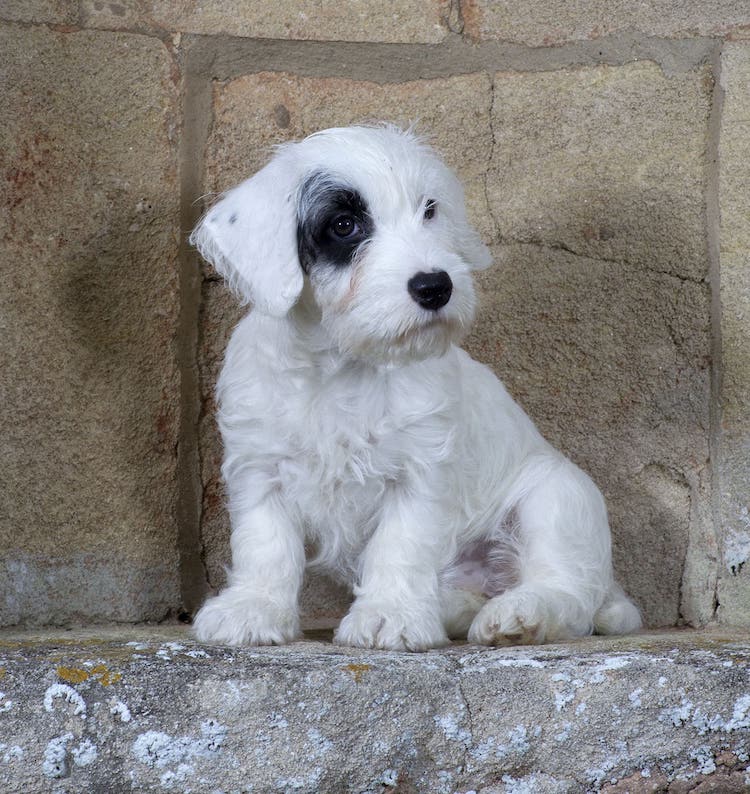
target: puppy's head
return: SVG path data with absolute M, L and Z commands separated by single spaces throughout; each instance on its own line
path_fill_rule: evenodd
M 490 253 L 467 221 L 461 185 L 433 151 L 411 133 L 388 126 L 333 129 L 317 133 L 299 143 L 283 145 L 266 168 L 225 195 L 205 216 L 190 239 L 242 297 L 254 303 L 257 310 L 281 316 L 289 312 L 301 296 L 306 278 L 319 313 L 321 324 L 341 354 L 383 360 L 418 358 L 441 354 L 466 331 L 472 319 L 475 303 L 470 271 L 490 265 Z

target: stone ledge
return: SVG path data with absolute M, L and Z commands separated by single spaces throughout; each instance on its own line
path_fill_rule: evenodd
M 745 791 L 750 751 L 750 634 L 729 631 L 665 632 L 621 638 L 592 638 L 573 643 L 537 647 L 490 649 L 458 644 L 423 655 L 335 648 L 325 632 L 310 632 L 305 640 L 283 648 L 230 649 L 197 645 L 183 626 L 0 632 L 0 775 L 6 792 L 124 792 L 128 791 L 231 792 L 482 792 L 626 792 Z

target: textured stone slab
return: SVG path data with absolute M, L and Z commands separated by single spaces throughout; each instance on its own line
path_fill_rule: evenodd
M 720 139 L 720 205 L 721 329 L 722 341 L 721 430 L 719 468 L 723 554 L 722 575 L 719 590 L 719 613 L 723 621 L 747 625 L 750 620 L 750 573 L 745 564 L 750 557 L 750 375 L 750 204 L 747 187 L 750 182 L 750 160 L 747 155 L 750 136 L 750 114 L 747 99 L 750 94 L 750 44 L 725 45 L 722 57 L 721 84 L 724 94 Z
M 179 225 L 176 152 L 177 96 L 169 54 L 160 40 L 138 36 L 90 32 L 68 33 L 8 25 L 0 30 L 4 123 L 0 132 L 0 168 L 4 190 L 0 226 L 4 287 L 0 294 L 0 390 L 3 409 L 0 529 L 0 623 L 102 619 L 137 620 L 157 618 L 178 605 L 174 495 L 179 389 L 172 347 L 178 312 L 176 261 Z
M 744 35 L 750 30 L 750 10 L 744 0 L 714 0 L 708 3 L 697 0 L 671 0 L 655 3 L 634 3 L 627 0 L 599 0 L 587 3 L 571 3 L 564 0 L 534 0 L 528 3 L 501 3 L 490 0 L 468 0 L 462 6 L 466 34 L 477 39 L 510 41 L 535 46 L 554 46 L 568 42 L 595 39 L 618 33 L 639 33 L 649 36 L 676 37 Z
M 533 243 L 567 250 L 593 258 L 621 262 L 696 280 L 704 280 L 707 274 L 705 218 L 705 148 L 712 89 L 711 74 L 705 66 L 689 73 L 667 77 L 654 63 L 634 63 L 619 67 L 582 68 L 535 74 L 496 74 L 493 109 L 494 151 L 488 182 L 488 200 L 502 240 Z
M 479 75 L 387 85 L 339 79 L 310 79 L 288 74 L 267 73 L 247 76 L 216 86 L 214 100 L 215 117 L 206 157 L 207 190 L 215 193 L 228 188 L 260 169 L 269 157 L 273 144 L 299 139 L 321 128 L 386 119 L 404 125 L 417 122 L 463 179 L 475 221 L 488 237 L 491 233 L 484 192 L 484 181 L 491 148 L 489 113 L 491 99 L 489 77 Z M 212 587 L 222 586 L 225 566 L 229 561 L 229 529 L 220 480 L 221 451 L 214 420 L 213 390 L 228 336 L 242 313 L 235 300 L 218 282 L 210 281 L 204 285 L 200 359 L 204 406 L 201 434 L 204 499 L 202 525 L 206 564 Z M 343 614 L 349 599 L 344 590 L 319 576 L 310 576 L 301 598 L 304 611 L 311 617 L 326 619 Z
M 707 274 L 704 157 L 711 87 L 704 70 L 667 78 L 655 65 L 646 63 L 535 74 L 499 74 L 495 76 L 493 112 L 494 147 L 486 192 L 502 245 L 495 248 L 496 266 L 480 276 L 482 309 L 468 347 L 477 358 L 490 362 L 547 436 L 585 468 L 605 491 L 612 517 L 616 569 L 651 625 L 667 625 L 681 618 L 699 623 L 712 617 L 715 574 L 715 549 L 709 504 L 710 307 Z
M 73 24 L 78 23 L 78 4 L 65 0 L 4 0 L 0 6 L 0 19 L 10 21 L 38 23 Z
M 82 15 L 86 24 L 92 26 L 128 25 L 153 27 L 174 31 L 211 35 L 220 34 L 256 38 L 338 41 L 428 43 L 441 42 L 449 32 L 450 0 L 405 0 L 386 0 L 375 5 L 361 2 L 343 4 L 334 0 L 316 0 L 312 2 L 291 2 L 269 3 L 262 0 L 216 0 L 209 2 L 194 0 L 150 0 L 144 3 L 123 2 L 113 3 L 102 0 L 83 0 Z
M 233 650 L 195 645 L 183 629 L 136 630 L 58 635 L 0 635 L 0 768 L 6 793 L 178 790 L 209 794 L 219 791 L 369 792 L 396 791 L 493 794 L 664 791 L 742 791 L 746 784 L 750 745 L 750 642 L 747 636 L 679 633 L 526 648 L 484 649 L 462 645 L 421 655 L 341 649 L 313 639 L 282 648 Z

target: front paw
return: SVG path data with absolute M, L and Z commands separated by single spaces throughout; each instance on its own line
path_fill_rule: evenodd
M 296 609 L 284 609 L 256 596 L 228 588 L 215 597 L 209 598 L 196 615 L 193 622 L 193 631 L 199 641 L 207 644 L 240 645 L 279 645 L 288 643 L 300 635 L 298 615 Z
M 448 644 L 448 638 L 437 611 L 399 609 L 392 606 L 355 604 L 344 618 L 335 633 L 334 642 L 339 645 L 390 650 L 423 651 Z

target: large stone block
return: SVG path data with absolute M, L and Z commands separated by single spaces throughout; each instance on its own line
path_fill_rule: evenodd
M 496 74 L 493 109 L 494 155 L 488 182 L 489 205 L 502 240 L 537 244 L 603 260 L 618 262 L 699 281 L 707 277 L 704 183 L 705 151 L 712 82 L 708 67 L 667 78 L 655 63 L 644 62 L 615 67 L 583 68 L 533 74 Z
M 77 3 L 73 3 L 68 0 L 4 0 L 0 6 L 0 19 L 8 21 L 39 23 L 65 24 L 69 25 L 77 23 L 79 16 Z
M 418 129 L 424 130 L 463 178 L 476 224 L 490 233 L 483 186 L 491 145 L 489 118 L 490 100 L 490 78 L 481 75 L 389 85 L 338 79 L 314 79 L 285 74 L 260 74 L 242 77 L 216 86 L 214 101 L 215 118 L 207 148 L 206 167 L 206 190 L 218 193 L 252 174 L 268 160 L 272 145 L 301 138 L 321 128 L 382 119 L 407 125 L 418 120 Z M 202 530 L 205 558 L 211 586 L 218 587 L 224 583 L 224 566 L 229 562 L 229 529 L 219 472 L 221 453 L 214 419 L 213 388 L 229 333 L 242 313 L 233 297 L 211 280 L 205 283 L 201 324 L 202 342 L 200 360 L 204 408 L 201 429 L 202 466 L 204 493 Z M 327 620 L 343 613 L 348 599 L 343 589 L 320 576 L 309 576 L 301 601 L 304 612 L 309 620 Z
M 709 482 L 710 318 L 704 212 L 704 157 L 711 83 L 703 69 L 668 79 L 655 65 L 646 63 L 539 74 L 496 74 L 493 111 L 494 150 L 486 191 L 502 245 L 496 248 L 496 267 L 481 275 L 482 312 L 468 347 L 479 359 L 490 361 L 548 438 L 578 461 L 605 490 L 612 516 L 616 569 L 651 624 L 666 625 L 682 618 L 699 623 L 712 617 L 714 549 L 707 489 Z
M 722 371 L 720 403 L 721 421 L 718 468 L 721 530 L 723 543 L 722 572 L 719 587 L 719 616 L 723 621 L 747 625 L 750 621 L 750 572 L 746 564 L 750 556 L 750 405 L 747 398 L 750 393 L 750 218 L 748 141 L 750 137 L 750 111 L 748 107 L 750 92 L 750 44 L 730 44 L 724 48 L 721 67 L 721 87 L 724 93 L 720 137 L 720 169 L 719 190 L 721 225 L 720 235 Z
M 490 120 L 488 79 L 480 75 L 399 85 L 378 85 L 331 79 L 318 80 L 280 74 L 258 74 L 217 85 L 214 99 L 215 121 L 207 149 L 207 188 L 219 191 L 263 165 L 268 145 L 306 134 L 318 128 L 370 118 L 419 121 L 465 181 L 471 216 L 489 241 L 499 232 L 495 267 L 479 277 L 482 308 L 478 325 L 466 344 L 471 354 L 493 367 L 550 439 L 589 471 L 605 492 L 611 508 L 617 571 L 652 625 L 667 625 L 682 619 L 699 623 L 712 617 L 715 574 L 708 494 L 709 374 L 710 346 L 704 206 L 704 148 L 711 92 L 710 76 L 703 69 L 668 78 L 652 63 L 615 68 L 586 69 L 548 74 L 496 74 Z
M 71 33 L 9 26 L 1 29 L 3 122 L 0 132 L 0 168 L 5 189 L 0 224 L 3 270 L 0 315 L 3 428 L 0 438 L 2 508 L 0 517 L 0 623 L 155 619 L 179 604 L 174 506 L 179 387 L 173 349 L 178 310 L 176 255 L 179 229 L 176 149 L 177 97 L 171 57 L 160 40 L 140 36 L 90 32 Z
M 375 42 L 434 43 L 442 41 L 449 33 L 449 17 L 451 5 L 449 0 L 387 0 L 378 4 L 358 3 L 342 3 L 335 0 L 318 0 L 306 3 L 286 2 L 270 4 L 261 0 L 222 0 L 210 2 L 195 0 L 149 0 L 145 2 L 106 2 L 102 0 L 82 0 L 82 14 L 85 24 L 92 26 L 144 26 L 175 31 L 210 35 L 219 34 L 251 38 Z
M 747 635 L 676 632 L 528 648 L 485 649 L 461 644 L 419 655 L 340 648 L 310 640 L 279 648 L 222 648 L 196 645 L 183 628 L 140 629 L 0 637 L 0 708 L 3 728 L 0 761 L 4 794 L 174 791 L 207 794 L 222 792 L 381 794 L 385 792 L 444 794 L 526 794 L 747 792 L 750 714 L 747 680 L 750 646 Z
M 750 9 L 744 0 L 714 0 L 710 3 L 699 0 L 671 0 L 655 3 L 634 3 L 629 0 L 598 0 L 586 3 L 571 3 L 564 0 L 535 0 L 529 3 L 499 3 L 492 0 L 469 0 L 461 5 L 466 33 L 474 39 L 510 41 L 537 47 L 561 45 L 568 42 L 595 39 L 614 34 L 635 32 L 649 36 L 682 37 L 729 35 L 746 33 L 750 24 Z

